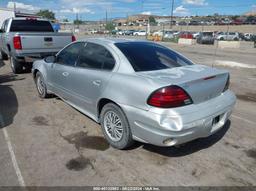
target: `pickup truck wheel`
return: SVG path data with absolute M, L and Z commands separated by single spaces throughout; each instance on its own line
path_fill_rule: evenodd
M 10 57 L 10 62 L 12 70 L 14 74 L 18 74 L 22 72 L 23 68 L 23 64 L 15 59 L 16 58 Z
M 104 136 L 112 147 L 119 149 L 123 149 L 127 148 L 133 144 L 132 133 L 127 119 L 124 113 L 120 107 L 115 104 L 111 103 L 107 103 L 103 108 L 101 112 L 100 117 L 101 125 Z
M 0 60 L 8 60 L 8 55 L 6 54 L 2 51 L 0 51 Z
M 39 72 L 37 72 L 36 75 L 35 84 L 36 82 L 37 92 L 38 90 L 39 97 L 44 98 L 50 97 L 49 96 L 49 94 L 47 92 L 47 88 L 43 77 L 41 73 Z

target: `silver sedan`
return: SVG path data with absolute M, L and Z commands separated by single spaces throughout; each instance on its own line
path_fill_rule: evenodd
M 178 53 L 161 45 L 151 42 L 120 39 L 105 39 L 88 39 L 71 43 L 63 49 L 55 56 L 48 57 L 43 60 L 34 62 L 32 71 L 40 98 L 44 98 L 53 93 L 69 104 L 102 125 L 103 135 L 113 147 L 120 149 L 128 148 L 135 140 L 160 146 L 172 146 L 184 143 L 202 137 L 207 137 L 221 129 L 228 119 L 237 99 L 229 89 L 229 75 L 227 71 L 196 64 Z

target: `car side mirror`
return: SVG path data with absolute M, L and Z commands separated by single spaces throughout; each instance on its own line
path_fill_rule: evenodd
M 49 56 L 47 57 L 43 60 L 47 63 L 55 63 L 56 61 L 56 56 Z

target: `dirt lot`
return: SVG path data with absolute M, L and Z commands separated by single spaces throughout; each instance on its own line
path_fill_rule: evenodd
M 216 134 L 210 137 L 193 141 L 179 148 L 162 148 L 146 144 L 137 143 L 128 150 L 122 151 L 111 148 L 103 138 L 100 126 L 76 110 L 66 104 L 58 98 L 42 99 L 38 97 L 32 77 L 30 73 L 18 75 L 13 75 L 8 62 L 0 62 L 0 119 L 4 128 L 0 129 L 0 186 L 16 186 L 20 185 L 35 186 L 72 186 L 95 185 L 118 185 L 141 186 L 145 185 L 172 186 L 207 186 L 256 185 L 256 68 L 256 49 L 250 48 L 248 44 L 244 44 L 242 50 L 218 50 L 214 56 L 215 50 L 213 46 L 202 45 L 188 46 L 181 46 L 174 44 L 165 44 L 179 51 L 197 63 L 228 69 L 231 74 L 231 89 L 236 93 L 238 100 L 230 121 Z M 228 63 L 227 65 L 238 63 L 246 64 L 253 68 L 235 67 L 216 65 L 223 62 Z

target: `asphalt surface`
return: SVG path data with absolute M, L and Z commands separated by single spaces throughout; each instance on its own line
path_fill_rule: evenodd
M 231 74 L 231 89 L 238 95 L 238 100 L 230 120 L 218 133 L 210 137 L 193 141 L 178 148 L 162 148 L 146 144 L 137 143 L 130 149 L 122 151 L 111 148 L 104 139 L 99 125 L 87 117 L 55 97 L 47 99 L 39 99 L 32 77 L 30 73 L 15 75 L 11 72 L 9 61 L 0 62 L 0 119 L 2 126 L 0 130 L 0 186 L 14 186 L 23 184 L 29 186 L 79 186 L 112 185 L 147 186 L 151 185 L 164 186 L 235 186 L 256 185 L 256 73 L 255 69 L 216 66 L 229 70 Z M 217 50 L 215 56 L 215 47 L 206 45 L 186 46 L 164 43 L 174 49 L 179 51 L 197 63 L 212 66 L 217 60 L 238 62 L 256 66 L 256 50 L 246 45 L 240 50 Z

